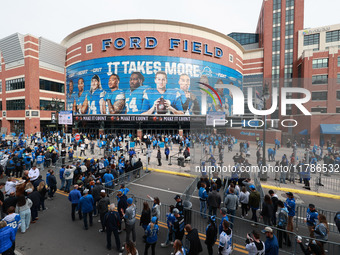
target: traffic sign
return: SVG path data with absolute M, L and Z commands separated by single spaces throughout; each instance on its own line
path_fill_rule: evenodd
M 75 136 L 75 140 L 78 141 L 80 140 L 80 134 L 76 134 Z

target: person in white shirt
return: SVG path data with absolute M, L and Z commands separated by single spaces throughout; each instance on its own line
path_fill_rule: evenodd
M 249 255 L 264 255 L 265 253 L 265 244 L 260 239 L 260 235 L 258 232 L 254 230 L 252 233 L 248 234 L 247 233 L 246 245 L 246 249 L 249 253 Z
M 80 155 L 81 157 L 83 153 L 85 157 L 86 156 L 85 151 L 85 145 L 83 142 L 80 147 L 81 151 Z
M 6 195 L 10 195 L 11 193 L 15 193 L 16 191 L 16 185 L 17 181 L 13 178 L 15 177 L 9 177 L 7 181 L 6 180 L 5 189 L 5 193 Z
M 39 169 L 34 165 L 29 171 L 28 176 L 29 177 L 31 182 L 35 181 L 38 177 L 39 177 L 40 173 Z
M 223 255 L 227 255 L 231 254 L 232 250 L 232 231 L 229 226 L 229 222 L 226 220 L 224 220 L 222 226 L 223 224 L 223 230 L 221 234 L 220 233 L 219 244 L 218 251 L 219 249 L 219 254 Z

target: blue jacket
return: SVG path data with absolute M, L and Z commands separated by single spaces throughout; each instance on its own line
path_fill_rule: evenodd
M 278 255 L 279 253 L 279 248 L 278 241 L 275 235 L 273 235 L 273 238 L 267 238 L 265 242 L 265 255 Z
M 308 207 L 307 212 L 307 216 L 306 214 L 307 221 L 307 225 L 310 226 L 314 226 L 316 225 L 316 221 L 318 218 L 318 213 L 315 211 L 312 212 Z
M 78 204 L 81 197 L 81 194 L 79 190 L 73 189 L 75 190 L 72 190 L 69 194 L 68 198 L 71 203 L 74 204 Z
M 5 227 L 0 229 L 0 253 L 2 253 L 6 251 L 13 246 L 12 245 L 12 244 L 15 240 L 15 230 L 11 227 L 7 226 Z
M 145 231 L 146 237 L 147 235 L 146 242 L 150 244 L 156 243 L 158 239 L 158 235 L 159 227 L 157 224 L 154 224 L 154 226 L 151 230 L 151 224 L 150 222 Z
M 286 208 L 287 206 L 288 212 L 288 216 L 295 216 L 295 199 L 293 198 L 291 199 L 287 198 L 285 204 Z
M 172 213 L 168 213 L 166 214 L 167 224 L 168 228 L 171 229 L 173 225 L 174 221 L 175 223 L 176 218 Z
M 113 182 L 114 178 L 112 174 L 106 173 L 105 173 L 103 177 L 105 183 L 105 187 L 112 187 L 114 183 Z
M 79 203 L 82 213 L 89 213 L 93 211 L 94 200 L 93 199 L 92 195 L 89 194 L 80 198 Z
M 199 190 L 199 196 L 201 201 L 206 201 L 206 200 L 208 197 L 208 195 L 205 188 L 201 187 Z
M 59 172 L 60 174 L 60 179 L 64 179 L 63 174 L 64 176 L 65 168 L 61 168 Z

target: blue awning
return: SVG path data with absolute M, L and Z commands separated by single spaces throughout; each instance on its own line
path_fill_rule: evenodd
M 308 135 L 308 131 L 309 130 L 305 129 L 300 132 L 298 133 L 301 135 Z
M 320 124 L 320 133 L 325 134 L 340 134 L 340 124 Z

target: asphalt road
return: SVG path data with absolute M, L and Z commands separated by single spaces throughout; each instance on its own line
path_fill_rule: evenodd
M 102 227 L 98 221 L 98 217 L 94 218 L 94 225 L 87 231 L 83 230 L 83 221 L 78 220 L 73 223 L 71 219 L 71 206 L 65 193 L 58 191 L 53 201 L 46 200 L 46 205 L 49 209 L 39 213 L 39 219 L 37 223 L 31 225 L 29 230 L 24 234 L 18 233 L 16 242 L 18 251 L 25 255 L 35 254 L 40 253 L 53 255 L 56 254 L 119 254 L 114 250 L 108 251 L 106 248 L 106 235 L 97 231 Z M 152 173 L 133 183 L 128 186 L 130 190 L 129 194 L 143 199 L 147 199 L 146 195 L 158 196 L 162 204 L 175 204 L 174 196 L 177 194 L 182 194 L 186 187 L 192 183 L 193 179 L 179 176 L 162 174 L 153 172 Z M 254 227 L 250 226 L 250 222 L 245 222 L 241 220 L 235 219 L 234 224 L 234 240 L 235 248 L 233 254 L 245 254 L 244 245 L 244 238 Z M 326 209 L 334 208 L 335 203 L 339 204 L 339 200 L 321 198 L 304 195 L 299 195 L 298 202 L 307 204 L 311 202 L 322 205 Z M 166 238 L 167 231 L 164 224 L 160 224 L 160 231 L 157 245 L 156 246 L 156 254 L 170 254 L 173 249 L 170 247 L 161 249 L 160 245 Z M 199 214 L 192 214 L 192 226 L 204 232 L 207 222 L 200 217 Z M 144 249 L 144 244 L 142 240 L 143 231 L 137 222 L 137 248 L 142 255 Z M 193 206 L 193 210 L 199 211 L 199 202 L 196 190 L 191 200 Z M 301 226 L 297 232 L 301 235 L 307 235 L 307 229 Z M 204 236 L 201 236 L 201 241 L 204 251 L 202 254 L 208 254 L 204 243 Z M 332 233 L 329 240 L 338 241 L 338 235 Z M 164 207 L 161 212 L 163 218 L 168 208 Z M 125 231 L 120 236 L 122 243 L 125 239 Z M 136 199 L 139 208 L 141 206 L 142 199 Z M 116 202 L 115 198 L 111 196 L 111 202 Z M 277 194 L 283 199 L 283 192 Z M 240 216 L 240 210 L 237 210 L 236 216 Z M 256 226 L 259 231 L 264 227 Z M 115 247 L 114 238 L 112 238 L 113 247 Z M 217 254 L 217 245 L 215 245 L 215 251 Z M 266 240 L 263 234 L 262 240 Z M 250 220 L 250 212 L 248 218 Z
M 106 234 L 97 232 L 102 226 L 97 222 L 100 217 L 95 217 L 93 226 L 87 230 L 83 230 L 83 221 L 77 220 L 72 223 L 71 216 L 71 205 L 67 198 L 67 194 L 58 190 L 53 200 L 46 200 L 47 211 L 39 212 L 39 219 L 36 223 L 31 225 L 28 231 L 24 235 L 18 232 L 16 240 L 16 250 L 25 255 L 38 254 L 51 254 L 49 255 L 60 254 L 119 254 L 114 250 L 108 251 L 106 248 Z M 136 183 L 144 186 L 134 185 L 130 185 L 130 194 L 141 196 L 148 194 L 159 197 L 165 203 L 171 203 L 175 194 L 184 192 L 180 190 L 192 182 L 192 179 L 175 176 L 171 176 L 153 173 Z M 165 224 L 161 224 L 158 240 L 156 247 L 156 254 L 169 254 L 174 250 L 170 246 L 166 248 L 161 248 L 160 243 L 166 240 L 167 229 L 163 226 Z M 137 234 L 137 248 L 140 254 L 144 254 L 144 244 L 142 241 L 143 230 L 138 221 L 136 226 Z M 171 190 L 161 191 L 161 189 L 171 184 L 177 184 Z M 201 242 L 204 250 L 202 254 L 208 254 L 203 239 Z M 120 237 L 122 244 L 126 238 L 124 230 Z M 147 185 L 153 184 L 153 189 L 145 187 Z M 115 247 L 114 237 L 111 244 Z M 112 196 L 111 200 L 116 202 Z M 217 245 L 215 248 L 217 253 Z

